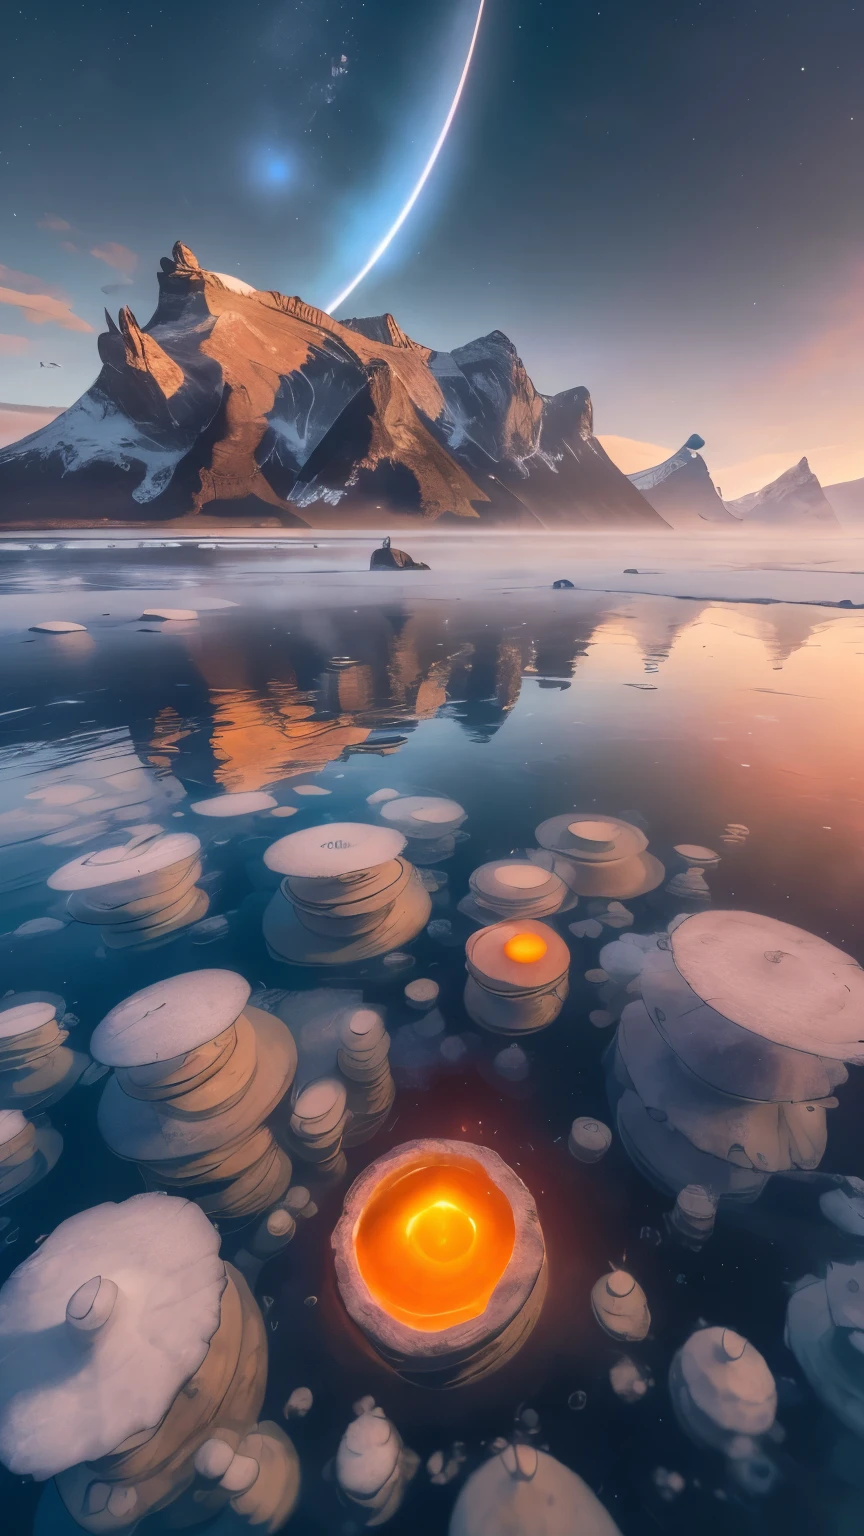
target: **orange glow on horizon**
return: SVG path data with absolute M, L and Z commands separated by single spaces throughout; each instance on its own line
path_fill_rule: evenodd
M 531 932 L 516 933 L 504 944 L 504 953 L 508 959 L 521 964 L 533 964 L 545 957 L 548 947 L 544 939 L 540 936 Z
M 372 1194 L 361 1217 L 355 1236 L 355 1251 L 361 1274 L 375 1300 L 394 1318 L 424 1332 L 440 1331 L 479 1316 L 484 1310 L 512 1254 L 516 1227 L 508 1200 L 473 1158 L 442 1162 L 423 1162 L 385 1179 Z

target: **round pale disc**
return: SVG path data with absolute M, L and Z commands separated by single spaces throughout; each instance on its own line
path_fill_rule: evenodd
M 291 834 L 270 845 L 264 853 L 264 862 L 268 868 L 284 875 L 307 878 L 327 878 L 370 869 L 396 858 L 405 846 L 405 836 L 392 829 L 357 823 L 330 823 Z
M 157 835 L 134 839 L 129 843 L 85 855 L 60 868 L 50 876 L 47 883 L 53 889 L 68 891 L 92 889 L 148 875 L 197 856 L 201 846 L 198 838 L 189 833 L 164 834 L 159 828 Z
M 464 808 L 454 801 L 442 797 L 424 796 L 408 796 L 390 800 L 383 804 L 379 813 L 384 821 L 416 837 L 435 836 L 445 831 L 452 831 L 464 821 L 466 814 Z
M 381 788 L 366 797 L 366 803 L 373 806 L 384 803 L 386 801 L 399 798 L 399 791 L 391 788 Z
M 230 793 L 191 803 L 191 810 L 206 817 L 221 818 L 248 814 L 275 808 L 277 803 L 273 796 L 264 792 L 249 792 L 247 793 Z
M 307 1132 L 314 1134 L 322 1122 L 328 1122 L 334 1116 L 337 1121 L 345 1107 L 347 1089 L 339 1079 L 331 1078 L 323 1078 L 310 1083 L 302 1089 L 293 1107 L 293 1114 Z
M 504 888 L 504 894 L 512 890 L 517 901 L 519 892 L 537 892 L 547 886 L 554 887 L 557 883 L 557 876 L 529 862 L 496 861 L 474 870 L 471 880 L 483 894 L 496 895 Z
M 26 1034 L 38 1029 L 51 1022 L 56 1016 L 56 1007 L 53 1001 L 32 1000 L 24 1003 L 17 1002 L 14 994 L 9 1000 L 10 1006 L 0 1008 L 0 1040 Z
M 141 620 L 174 621 L 194 620 L 198 618 L 198 611 L 190 609 L 158 608 L 148 608 L 141 614 Z
M 105 1065 L 128 1068 L 172 1059 L 213 1040 L 236 1020 L 249 998 L 251 989 L 243 977 L 231 971 L 215 969 L 191 971 L 156 983 L 134 994 L 112 1009 L 95 1029 L 90 1043 L 91 1055 Z
M 707 1084 L 735 1097 L 764 1102 L 804 1102 L 829 1096 L 848 1076 L 840 1061 L 781 1046 L 735 1024 L 699 999 L 677 970 L 670 948 L 648 951 L 639 974 L 642 997 L 651 1016 L 667 1043 L 690 1071 Z
M 571 812 L 545 820 L 536 830 L 537 841 L 543 848 L 569 854 L 580 861 L 600 863 L 628 858 L 643 852 L 647 847 L 648 840 L 640 829 L 618 818 L 597 816 L 596 814 Z
M 713 850 L 699 845 L 683 844 L 675 845 L 674 852 L 689 863 L 703 867 L 719 863 L 721 857 Z
M 481 983 L 509 991 L 529 991 L 554 984 L 568 971 L 570 962 L 569 949 L 561 937 L 549 926 L 535 920 L 527 919 L 500 923 L 483 928 L 469 938 L 466 944 L 466 957 L 469 969 Z M 510 959 L 505 952 L 505 945 L 519 934 L 534 934 L 546 943 L 546 953 L 538 960 L 526 963 Z
M 676 967 L 695 993 L 725 1017 L 763 1037 L 796 1049 L 849 1060 L 864 1060 L 864 969 L 851 957 L 815 935 L 773 918 L 744 912 L 725 911 L 696 914 L 679 925 L 672 936 L 672 951 Z
M 30 632 L 36 632 L 54 634 L 63 634 L 81 632 L 85 631 L 85 626 L 71 621 L 53 620 L 45 620 L 30 626 Z
M 497 881 L 506 887 L 522 890 L 532 889 L 547 884 L 549 879 L 543 879 L 545 872 L 530 864 L 523 865 L 505 865 L 497 870 Z

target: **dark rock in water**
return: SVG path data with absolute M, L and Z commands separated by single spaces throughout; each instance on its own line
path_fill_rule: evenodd
M 553 582 L 553 589 L 557 590 L 560 589 L 574 589 L 574 583 L 567 579 L 560 579 Z
M 373 551 L 370 561 L 370 570 L 427 570 L 431 568 L 423 562 L 415 562 L 406 552 L 391 547 L 391 541 L 388 535 L 384 540 L 383 544 L 380 548 Z

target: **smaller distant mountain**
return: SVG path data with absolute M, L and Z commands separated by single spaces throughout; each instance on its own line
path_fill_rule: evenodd
M 658 465 L 629 475 L 628 479 L 656 511 L 675 529 L 688 529 L 706 524 L 734 526 L 739 520 L 726 506 L 715 488 L 706 464 L 698 450 L 705 446 L 704 438 L 694 433 L 676 453 Z
M 854 526 L 864 523 L 864 478 L 835 484 L 825 488 L 825 494 L 841 523 Z
M 817 527 L 824 531 L 840 528 L 834 509 L 805 458 L 762 489 L 728 503 L 728 509 L 747 526 Z

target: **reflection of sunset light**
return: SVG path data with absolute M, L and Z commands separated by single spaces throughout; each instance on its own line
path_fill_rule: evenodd
M 355 1254 L 363 1278 L 374 1299 L 394 1318 L 422 1331 L 435 1332 L 481 1315 L 511 1257 L 515 1239 L 515 1225 L 510 1203 L 478 1163 L 468 1157 L 451 1161 L 421 1162 L 382 1180 L 369 1199 L 355 1231 Z
M 504 954 L 511 960 L 521 964 L 533 964 L 540 960 L 546 955 L 548 946 L 543 938 L 532 932 L 522 932 L 512 936 L 504 945 Z

